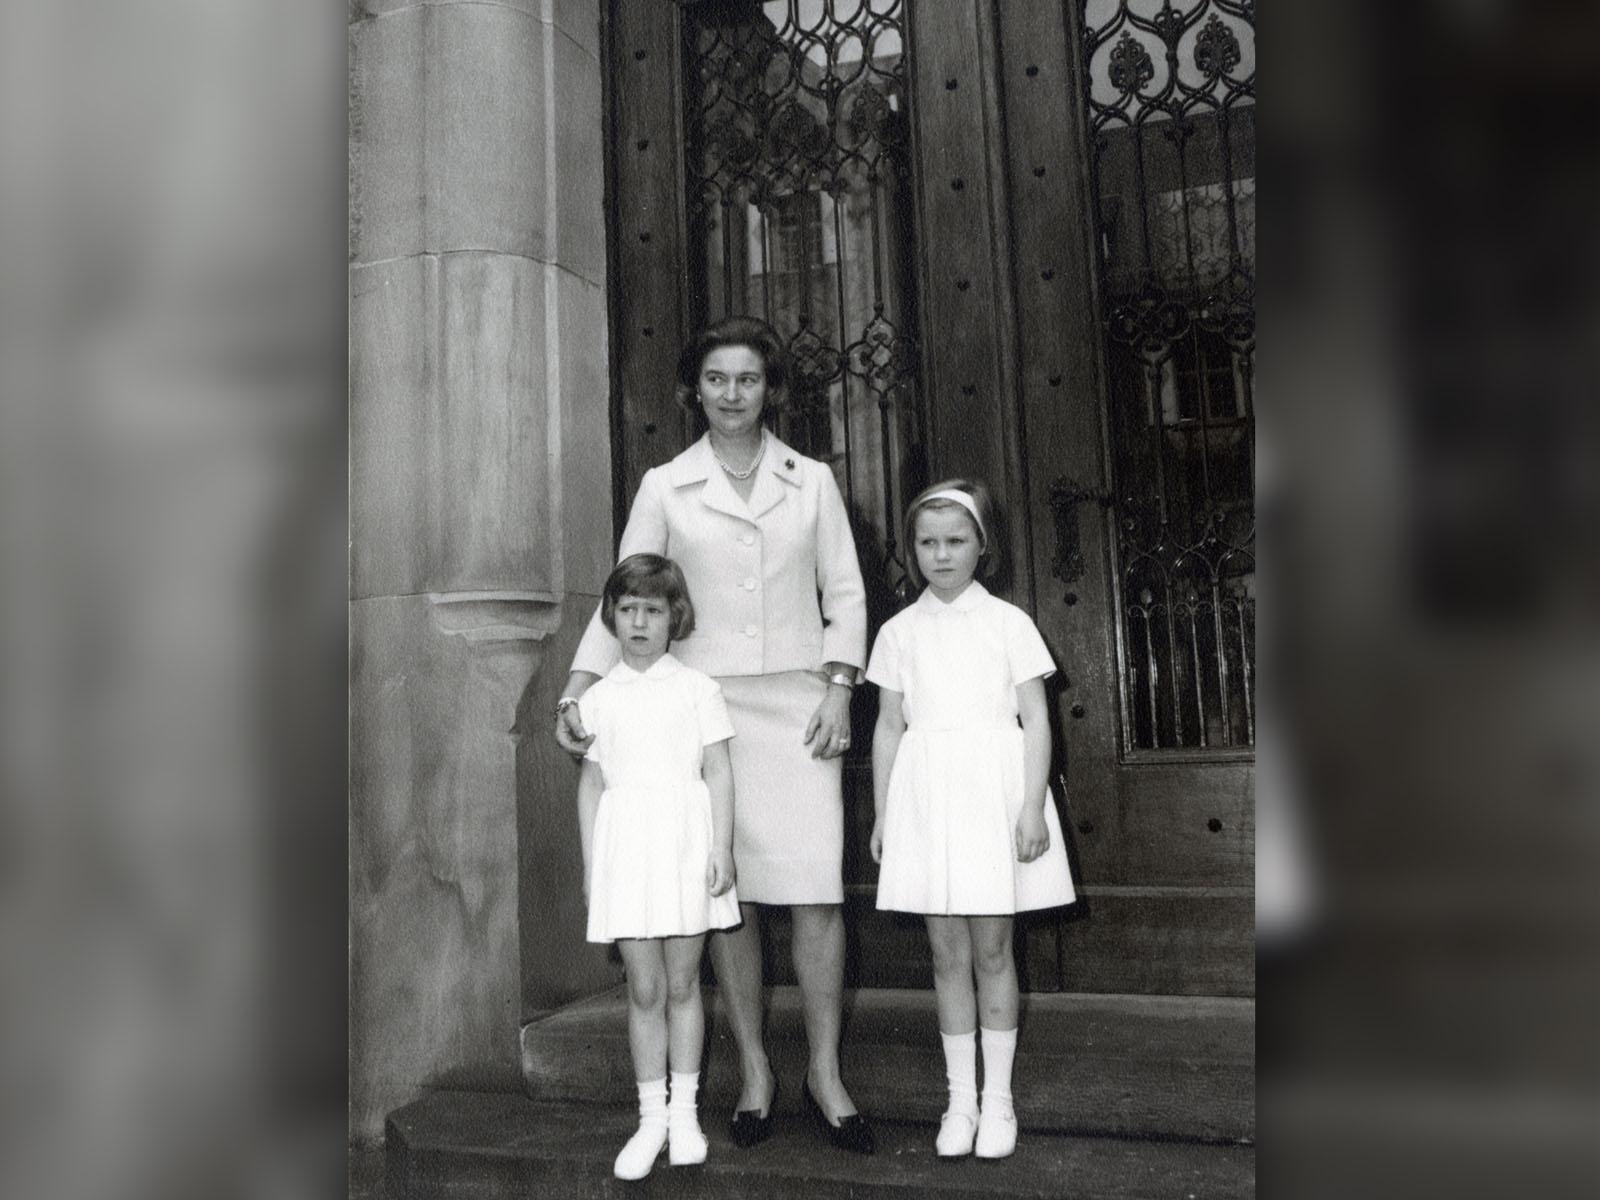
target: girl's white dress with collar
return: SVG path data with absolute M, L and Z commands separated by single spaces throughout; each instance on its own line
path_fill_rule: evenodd
M 592 942 L 688 935 L 738 925 L 740 918 L 736 888 L 718 897 L 710 896 L 706 874 L 713 839 L 710 795 L 700 773 L 703 748 L 734 735 L 718 683 L 667 654 L 642 673 L 621 662 L 584 694 L 579 703 L 583 725 L 596 736 L 585 757 L 599 764 L 605 782 L 593 836 L 587 939 Z
M 1055 667 L 1041 636 L 1026 612 L 991 594 L 976 580 L 948 605 L 926 589 L 915 603 L 886 623 L 877 637 L 866 673 L 867 680 L 903 694 L 907 725 L 892 768 L 885 812 L 877 908 L 940 915 L 998 915 L 1071 904 L 1075 897 L 1054 795 L 1046 797 L 1044 817 L 1051 845 L 1032 863 L 1017 862 L 1014 833 L 1024 800 L 1024 756 L 1016 689 L 1019 683 L 1054 673 Z

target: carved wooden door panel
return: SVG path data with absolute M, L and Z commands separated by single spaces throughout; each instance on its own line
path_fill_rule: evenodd
M 1250 3 L 1213 2 L 900 0 L 614 0 L 608 10 L 613 400 L 620 515 L 642 475 L 699 433 L 672 403 L 673 358 L 684 335 L 707 319 L 743 311 L 766 317 L 787 340 L 795 361 L 794 400 L 777 424 L 780 436 L 833 466 L 852 513 L 875 629 L 907 599 L 897 519 L 906 499 L 933 477 L 974 473 L 988 480 L 1006 511 L 1002 537 L 1013 566 L 1000 591 L 1033 613 L 1063 668 L 1054 690 L 1063 813 L 1083 903 L 1018 923 L 1025 981 L 1033 989 L 1239 993 L 1252 987 L 1253 542 L 1251 353 L 1253 348 L 1253 45 Z M 868 744 L 875 701 L 857 696 L 856 752 L 846 768 L 852 983 L 925 987 L 930 978 L 921 921 L 875 913 Z M 770 965 L 776 979 L 788 970 L 780 920 Z

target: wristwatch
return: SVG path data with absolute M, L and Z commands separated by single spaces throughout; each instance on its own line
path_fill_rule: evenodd
M 576 707 L 579 703 L 577 698 L 569 696 L 563 696 L 556 703 L 553 709 L 553 715 L 559 718 L 562 713 L 569 707 Z
M 843 672 L 830 675 L 828 682 L 842 686 L 848 689 L 853 689 L 855 682 L 852 676 Z

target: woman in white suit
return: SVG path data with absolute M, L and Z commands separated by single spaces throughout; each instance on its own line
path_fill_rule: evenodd
M 830 1140 L 847 1150 L 872 1153 L 873 1133 L 844 1088 L 839 1063 L 844 945 L 842 873 L 843 827 L 840 757 L 850 745 L 849 696 L 865 657 L 865 592 L 845 507 L 830 468 L 787 447 L 765 428 L 762 414 L 782 401 L 787 369 L 781 342 L 765 321 L 738 316 L 711 325 L 686 346 L 679 362 L 679 402 L 703 409 L 709 431 L 677 458 L 644 474 L 621 541 L 618 557 L 649 551 L 671 557 L 685 573 L 697 616 L 693 634 L 672 646 L 673 655 L 720 682 L 736 732 L 730 744 L 735 784 L 735 867 L 744 924 L 710 936 L 713 965 L 741 1056 L 742 1090 L 730 1131 L 736 1143 L 750 1146 L 766 1137 L 777 1084 L 762 1041 L 760 955 L 755 904 L 782 904 L 791 907 L 794 957 L 809 1044 L 809 1063 L 803 1094 Z M 574 700 L 618 662 L 617 643 L 595 615 L 579 647 L 556 716 L 556 740 L 575 755 L 589 744 Z

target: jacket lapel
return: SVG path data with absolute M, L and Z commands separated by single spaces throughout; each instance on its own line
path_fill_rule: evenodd
M 707 436 L 703 436 L 672 461 L 670 478 L 674 488 L 704 482 L 700 501 L 709 508 L 746 521 L 751 520 L 751 513 L 744 501 L 735 493 L 722 471 L 718 469 Z
M 770 433 L 768 442 L 749 501 L 749 514 L 758 519 L 781 502 L 791 487 L 798 488 L 801 484 L 798 457 L 794 451 Z

